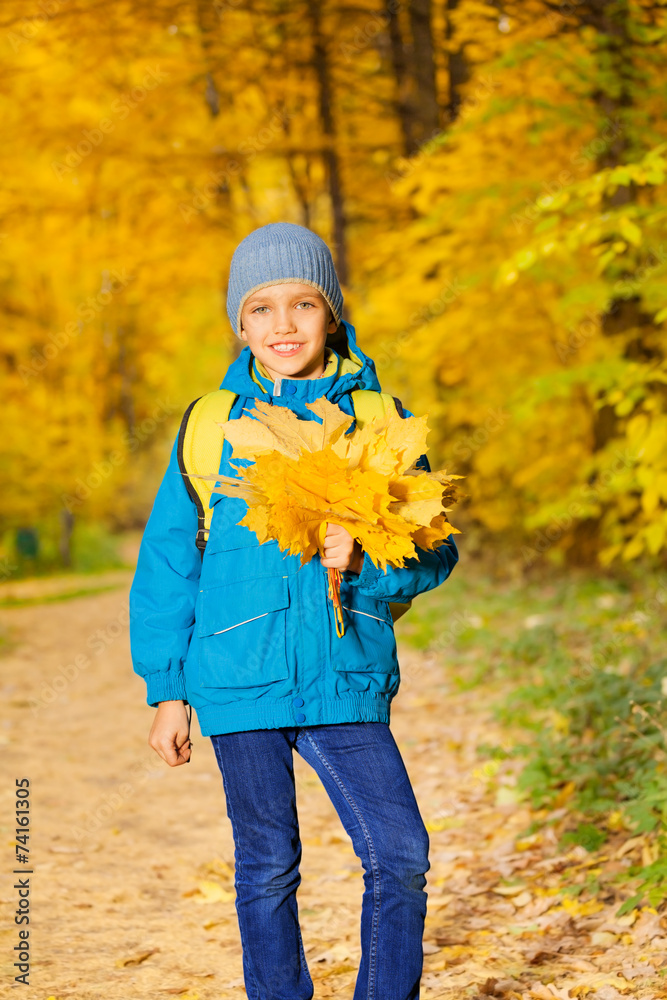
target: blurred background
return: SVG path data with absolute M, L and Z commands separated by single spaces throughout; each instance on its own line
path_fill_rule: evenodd
M 538 566 L 606 568 L 614 574 L 630 563 L 665 567 L 667 521 L 666 170 L 667 9 L 650 2 L 486 3 L 458 0 L 244 2 L 229 0 L 95 2 L 91 0 L 4 0 L 0 12 L 4 68 L 0 84 L 3 125 L 0 241 L 3 325 L 0 385 L 5 432 L 0 443 L 1 578 L 66 569 L 90 570 L 123 561 L 123 543 L 140 536 L 184 410 L 192 399 L 218 386 L 240 347 L 224 311 L 230 255 L 243 236 L 267 222 L 287 220 L 311 227 L 332 247 L 350 321 L 362 348 L 375 359 L 380 383 L 416 414 L 429 413 L 431 465 L 462 475 L 468 498 L 452 516 L 467 555 L 482 554 L 524 576 Z

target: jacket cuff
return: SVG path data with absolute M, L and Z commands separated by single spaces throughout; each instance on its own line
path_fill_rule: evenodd
M 345 571 L 344 576 L 347 582 L 354 586 L 366 588 L 372 588 L 383 574 L 381 570 L 374 565 L 368 554 L 364 552 L 362 570 L 358 574 L 348 570 Z
M 183 670 L 175 671 L 149 673 L 145 677 L 147 685 L 147 703 L 152 707 L 156 707 L 159 702 L 175 700 L 187 700 Z

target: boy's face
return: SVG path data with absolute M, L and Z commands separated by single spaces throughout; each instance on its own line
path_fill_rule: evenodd
M 325 299 L 318 290 L 306 284 L 292 282 L 269 286 L 256 291 L 245 301 L 242 312 L 240 337 L 247 342 L 253 355 L 261 362 L 274 379 L 279 377 L 296 379 L 317 378 L 323 374 L 326 336 L 336 330 L 337 324 Z

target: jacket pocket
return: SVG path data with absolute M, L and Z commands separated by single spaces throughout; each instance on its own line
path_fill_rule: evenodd
M 196 615 L 196 623 L 199 651 L 199 686 L 205 688 L 251 688 L 287 679 L 289 672 L 286 649 L 286 616 L 290 601 L 287 577 L 272 576 L 254 580 L 215 586 L 202 591 Z
M 398 662 L 392 615 L 387 601 L 368 597 L 350 587 L 347 595 L 341 595 L 344 617 L 345 631 L 342 637 L 336 634 L 334 624 L 332 637 L 333 667 L 339 671 L 368 671 L 382 673 L 398 673 Z
M 284 574 L 285 555 L 279 549 L 277 541 L 269 539 L 261 545 L 254 531 L 243 525 L 238 524 L 247 511 L 247 504 L 239 498 L 222 497 L 214 505 L 214 512 L 202 567 L 201 579 L 203 587 L 213 586 L 223 578 L 236 583 L 245 590 L 251 587 L 253 579 L 280 576 Z

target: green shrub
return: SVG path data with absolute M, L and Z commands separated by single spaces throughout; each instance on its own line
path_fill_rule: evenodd
M 657 574 L 636 566 L 621 580 L 579 571 L 558 576 L 552 569 L 548 579 L 529 584 L 504 582 L 501 588 L 488 579 L 469 577 L 459 586 L 455 574 L 464 572 L 460 566 L 444 587 L 413 605 L 411 628 L 423 648 L 440 653 L 448 677 L 460 686 L 482 685 L 496 717 L 508 731 L 521 733 L 512 749 L 480 747 L 486 755 L 500 759 L 519 755 L 523 762 L 516 783 L 535 809 L 553 810 L 565 794 L 572 828 L 565 831 L 560 843 L 597 851 L 609 836 L 607 821 L 612 813 L 633 833 L 651 833 L 663 852 L 653 865 L 631 869 L 627 877 L 640 879 L 637 898 L 655 902 L 667 899 L 667 708 L 667 586 Z M 476 622 L 477 628 L 462 629 L 455 636 L 446 628 L 457 606 L 462 619 Z
M 0 538 L 0 580 L 5 581 L 35 576 L 44 576 L 66 572 L 90 573 L 122 567 L 124 563 L 119 552 L 120 536 L 112 533 L 104 524 L 75 521 L 71 538 L 70 565 L 66 564 L 60 551 L 60 526 L 57 516 L 32 526 L 29 530 L 7 529 Z M 32 541 L 29 546 L 25 540 Z

